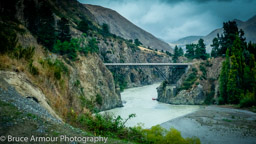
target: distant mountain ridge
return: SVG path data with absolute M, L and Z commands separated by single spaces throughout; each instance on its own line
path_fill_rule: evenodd
M 198 38 L 193 36 L 191 36 L 185 37 L 175 42 L 170 43 L 171 46 L 176 45 L 180 46 L 184 48 L 186 44 L 197 43 L 200 38 L 204 39 L 205 45 L 206 43 L 207 52 L 210 53 L 212 48 L 211 49 L 212 40 L 216 37 L 218 33 L 221 34 L 223 33 L 223 28 L 219 28 L 212 31 L 212 32 L 205 36 L 199 37 Z M 250 41 L 256 43 L 256 15 L 244 22 L 240 20 L 236 19 L 233 20 L 237 23 L 238 28 L 243 30 L 245 33 L 246 41 L 248 42 Z
M 139 39 L 143 44 L 143 45 L 151 47 L 153 49 L 164 50 L 173 51 L 171 47 L 165 42 L 157 38 L 151 34 L 142 29 L 135 25 L 125 18 L 115 11 L 110 9 L 99 6 L 93 5 L 85 4 L 85 7 L 93 14 L 96 19 L 97 22 L 101 25 L 104 23 L 108 24 L 110 28 L 110 32 L 126 39 Z

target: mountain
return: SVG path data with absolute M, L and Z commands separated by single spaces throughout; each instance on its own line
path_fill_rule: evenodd
M 139 39 L 143 44 L 144 45 L 151 48 L 152 49 L 165 50 L 172 51 L 171 47 L 166 43 L 149 33 L 135 25 L 125 18 L 115 11 L 110 9 L 99 6 L 91 5 L 86 4 L 85 6 L 94 16 L 99 24 L 101 25 L 104 23 L 108 24 L 109 28 L 110 28 L 110 32 L 118 36 L 120 36 L 126 39 Z
M 185 47 L 186 44 L 190 44 L 188 43 L 199 41 L 197 40 L 201 38 L 204 36 L 187 36 L 189 37 L 185 37 L 171 43 L 169 45 L 173 47 L 176 45 L 180 47 Z
M 216 37 L 218 33 L 221 34 L 223 33 L 223 28 L 219 28 L 214 30 L 210 33 L 207 35 L 203 37 L 199 37 L 189 36 L 181 39 L 177 41 L 170 44 L 171 45 L 176 45 L 180 46 L 184 48 L 186 44 L 195 43 L 197 43 L 200 38 L 204 39 L 205 45 L 206 43 L 207 52 L 210 53 L 211 51 L 211 46 L 212 40 Z M 248 20 L 244 22 L 240 20 L 236 19 L 233 20 L 237 23 L 238 28 L 243 30 L 245 33 L 246 40 L 247 42 L 251 41 L 255 43 L 256 41 L 256 15 L 254 16 Z

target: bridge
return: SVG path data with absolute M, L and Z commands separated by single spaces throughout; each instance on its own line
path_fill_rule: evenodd
M 163 79 L 169 83 L 169 82 L 174 80 L 174 76 L 171 74 L 173 74 L 173 70 L 178 69 L 185 69 L 189 66 L 193 64 L 194 63 L 104 63 L 105 66 L 121 67 L 132 66 L 132 67 L 134 66 L 138 67 L 145 66 L 153 67 L 162 77 Z M 159 66 L 166 66 L 171 67 L 170 71 L 171 75 L 167 76 L 164 72 L 157 68 Z

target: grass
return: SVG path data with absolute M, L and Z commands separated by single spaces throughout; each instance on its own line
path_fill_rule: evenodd
M 226 119 L 222 119 L 223 121 L 228 122 L 232 122 L 232 120 Z

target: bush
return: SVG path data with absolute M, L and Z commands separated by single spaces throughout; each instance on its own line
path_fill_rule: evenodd
M 201 73 L 202 71 L 202 78 L 205 79 L 206 79 L 207 75 L 207 71 L 205 67 L 205 65 L 204 67 L 201 63 L 200 68 Z
M 240 99 L 240 107 L 249 107 L 256 106 L 256 100 L 253 93 L 247 92 L 246 94 L 242 99 L 241 101 Z
M 77 52 L 79 47 L 78 40 L 76 39 L 71 39 L 71 41 L 70 42 L 66 41 L 62 42 L 60 40 L 56 40 L 58 41 L 54 44 L 53 51 L 53 52 L 57 53 L 61 55 L 67 55 L 69 59 L 70 58 L 72 60 L 76 60 L 77 56 Z
M 0 35 L 0 46 L 1 46 L 0 50 L 1 54 L 2 54 L 13 51 L 16 48 L 17 44 L 17 35 L 16 33 L 12 28 L 5 24 L 0 23 L 0 30 L 1 28 Z
M 181 89 L 182 90 L 183 89 L 187 90 L 190 89 L 197 79 L 197 70 L 196 69 L 192 69 L 193 72 L 191 73 L 183 83 Z
M 127 86 L 127 82 L 124 77 L 124 75 L 117 72 L 112 72 L 113 78 L 114 76 L 114 81 L 116 85 L 119 85 L 121 93 Z
M 88 33 L 86 32 L 90 29 L 89 28 L 88 22 L 84 21 L 83 19 L 78 25 L 78 29 L 83 32 L 86 33 Z
M 104 23 L 103 23 L 102 27 L 103 33 L 103 35 L 109 35 L 110 33 L 108 24 Z
M 119 116 L 115 117 L 107 113 L 100 115 L 102 114 L 97 113 L 93 115 L 89 113 L 83 114 L 78 114 L 71 110 L 72 111 L 68 113 L 67 118 L 68 122 L 76 126 L 91 132 L 92 133 L 96 135 L 106 136 L 109 137 L 122 139 L 138 143 L 162 143 L 171 144 L 175 143 L 188 144 L 200 144 L 200 140 L 199 139 L 195 137 L 189 138 L 184 139 L 181 135 L 180 132 L 173 128 L 172 127 L 169 131 L 159 126 L 161 125 L 154 126 L 150 129 L 144 129 L 140 126 L 132 127 L 126 127 L 125 125 L 128 120 L 136 116 L 134 115 L 136 114 L 130 114 L 128 118 L 127 119 L 123 119 Z
M 31 60 L 29 64 L 29 72 L 33 75 L 38 75 L 39 73 L 38 67 L 37 69 L 33 64 L 33 60 Z
M 169 128 L 171 129 L 168 131 L 160 126 L 161 125 L 157 125 L 155 126 L 154 126 L 150 129 L 148 129 L 142 130 L 144 134 L 146 137 L 146 141 L 148 141 L 148 143 L 156 144 L 160 143 L 171 144 L 200 144 L 200 140 L 199 139 L 195 137 L 189 138 L 184 139 L 181 135 L 179 131 L 173 128 Z
M 18 45 L 15 49 L 13 53 L 14 57 L 18 59 L 20 59 L 24 58 L 26 60 L 31 60 L 33 56 L 35 51 L 35 47 L 30 47 L 24 48 L 20 45 Z
M 98 94 L 96 96 L 96 100 L 97 104 L 102 105 L 102 96 Z

